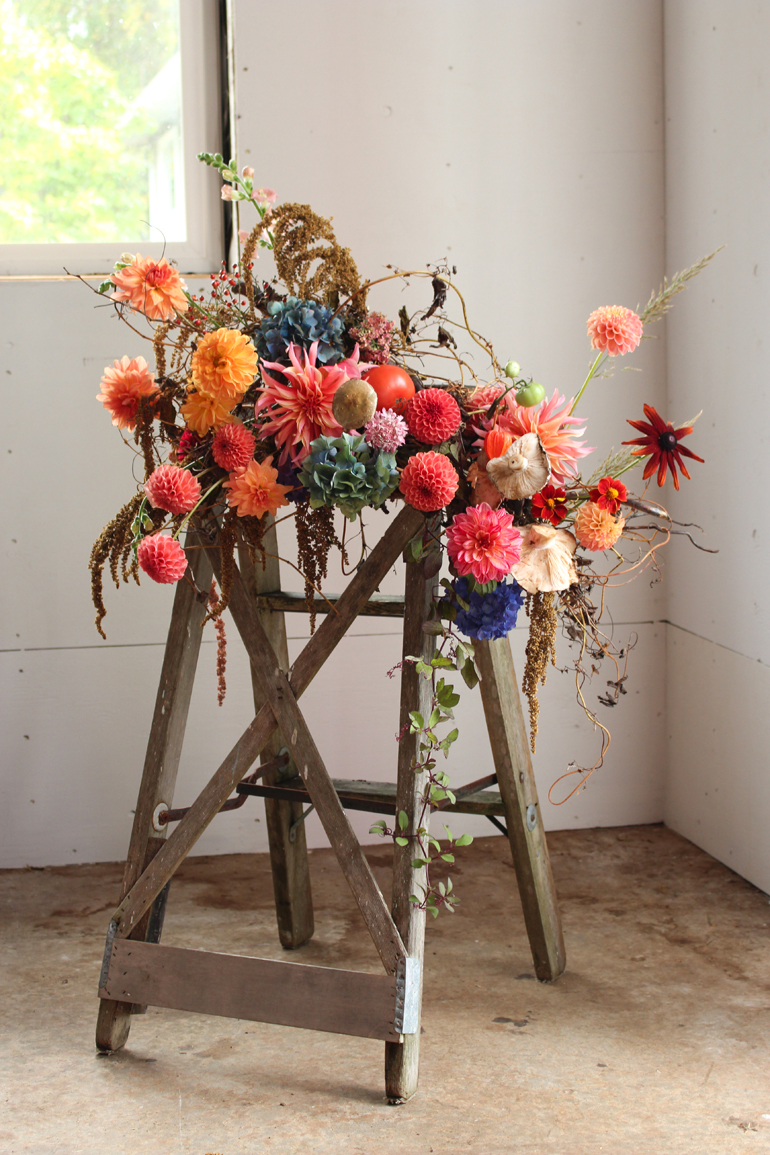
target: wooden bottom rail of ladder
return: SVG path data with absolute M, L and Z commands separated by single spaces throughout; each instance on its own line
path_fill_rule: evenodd
M 282 1025 L 396 1042 L 416 1032 L 419 1019 L 420 961 L 412 958 L 402 960 L 395 975 L 376 974 L 166 946 L 115 937 L 115 924 L 110 925 L 99 988 L 99 998 Z

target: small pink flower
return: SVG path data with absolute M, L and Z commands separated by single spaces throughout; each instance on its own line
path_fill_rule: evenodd
M 253 179 L 254 175 L 254 171 L 253 167 L 245 166 L 242 170 L 242 177 L 246 179 Z
M 227 184 L 223 184 L 221 191 L 221 199 L 224 201 L 233 201 L 234 190 L 232 185 Z
M 253 199 L 263 205 L 271 205 L 275 203 L 277 199 L 277 194 L 275 190 L 268 188 L 260 188 L 253 193 Z
M 447 530 L 447 553 L 458 574 L 463 575 L 471 574 L 481 584 L 504 578 L 521 557 L 521 534 L 514 526 L 512 516 L 501 509 L 492 510 L 488 504 L 482 503 L 456 515 Z
M 189 513 L 201 499 L 201 483 L 187 470 L 176 465 L 164 464 L 156 469 L 150 476 L 144 486 L 145 493 L 152 506 L 174 514 Z
M 187 558 L 179 542 L 172 538 L 161 534 L 155 534 L 143 538 L 137 549 L 137 557 L 140 568 L 154 581 L 164 584 L 171 584 L 180 580 L 187 569 Z
M 250 234 L 249 230 L 242 229 L 238 231 L 238 237 L 241 243 L 245 244 L 248 239 Z M 258 253 L 255 253 L 255 256 L 258 256 Z
M 604 306 L 594 311 L 589 317 L 587 323 L 587 330 L 593 348 L 612 356 L 621 355 L 634 350 L 640 342 L 643 331 L 643 325 L 638 315 L 630 309 L 620 306 Z
M 384 409 L 376 411 L 364 428 L 364 436 L 367 443 L 373 447 L 392 453 L 399 447 L 405 443 L 408 428 L 406 423 L 402 417 L 392 409 Z

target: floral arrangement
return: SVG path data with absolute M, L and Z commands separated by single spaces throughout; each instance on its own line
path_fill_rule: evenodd
M 522 687 L 529 701 L 533 751 L 539 722 L 537 693 L 554 658 L 559 628 L 577 645 L 578 701 L 602 732 L 601 764 L 610 735 L 582 696 L 587 669 L 606 658 L 615 666 L 605 706 L 624 693 L 629 646 L 616 647 L 600 623 L 607 586 L 656 562 L 656 552 L 678 529 L 662 505 L 647 496 L 648 483 L 689 478 L 686 461 L 703 461 L 686 443 L 695 422 L 672 425 L 647 404 L 629 423 L 637 434 L 584 477 L 586 423 L 576 410 L 588 385 L 637 348 L 648 327 L 666 313 L 673 297 L 711 259 L 710 255 L 664 284 L 638 313 L 622 306 L 598 307 L 586 321 L 594 358 L 575 395 L 550 394 L 511 360 L 502 366 L 489 342 L 469 325 L 464 301 L 445 263 L 426 271 L 391 270 L 378 280 L 362 281 L 349 250 L 339 245 L 329 222 L 303 204 L 277 204 L 274 191 L 254 188 L 254 171 L 203 153 L 199 158 L 222 174 L 222 198 L 257 211 L 253 228 L 239 231 L 239 262 L 212 276 L 209 291 L 193 295 L 171 263 L 125 253 L 98 291 L 109 296 L 125 321 L 140 313 L 152 323 L 153 368 L 144 358 L 124 356 L 105 369 L 98 398 L 143 463 L 144 476 L 136 491 L 95 542 L 90 563 L 97 628 L 103 637 L 103 572 L 107 565 L 116 585 L 143 574 L 161 584 L 191 579 L 180 537 L 191 521 L 216 533 L 221 551 L 221 588 L 209 590 L 209 616 L 218 624 L 220 701 L 224 693 L 224 611 L 228 604 L 236 547 L 265 559 L 264 533 L 271 521 L 293 517 L 312 626 L 332 546 L 347 560 L 347 543 L 334 526 L 335 509 L 363 528 L 364 513 L 406 502 L 427 515 L 426 530 L 409 548 L 436 585 L 433 620 L 424 627 L 440 639 L 433 664 L 419 669 L 432 682 L 434 708 L 428 720 L 413 714 L 413 731 L 422 733 L 420 769 L 428 769 L 426 812 L 452 794 L 436 760 L 458 734 L 439 740 L 435 727 L 451 718 L 457 695 L 441 671 L 457 669 L 469 687 L 477 683 L 472 641 L 504 637 L 525 608 L 530 629 Z M 372 289 L 391 278 L 430 289 L 420 310 L 390 319 L 368 306 Z M 253 272 L 260 247 L 272 250 L 278 275 L 259 281 Z M 432 912 L 455 901 L 450 892 L 429 888 L 422 900 Z M 487 368 L 482 374 L 460 347 L 464 339 L 483 352 Z M 643 463 L 641 493 L 632 496 L 624 478 Z M 421 822 L 420 860 L 430 864 L 432 839 Z M 450 575 L 437 580 L 445 554 Z M 380 822 L 373 828 L 403 838 Z

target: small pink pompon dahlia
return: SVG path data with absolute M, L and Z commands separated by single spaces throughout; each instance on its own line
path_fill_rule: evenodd
M 589 317 L 587 323 L 587 330 L 593 348 L 606 353 L 612 357 L 633 351 L 639 344 L 643 331 L 643 325 L 638 315 L 631 310 L 622 306 L 604 306 L 594 311 Z
M 424 512 L 433 512 L 443 508 L 455 497 L 459 484 L 458 474 L 448 457 L 435 451 L 414 454 L 409 460 L 401 473 L 399 488 L 406 502 L 414 508 Z
M 201 498 L 201 483 L 187 470 L 172 464 L 164 464 L 156 469 L 150 476 L 144 486 L 144 490 L 149 502 L 153 507 L 175 514 L 191 512 Z
M 175 583 L 181 579 L 187 569 L 187 560 L 184 551 L 178 541 L 171 537 L 159 534 L 144 537 L 137 547 L 137 558 L 140 568 L 154 581 L 164 584 Z
M 155 261 L 137 254 L 129 264 L 115 272 L 111 277 L 117 291 L 111 294 L 111 300 L 128 303 L 132 310 L 142 313 L 152 320 L 164 321 L 173 319 L 176 314 L 186 312 L 189 306 L 185 292 L 186 286 L 179 274 L 165 259 Z
M 137 411 L 140 399 L 157 393 L 158 389 L 145 359 L 141 357 L 130 359 L 126 355 L 120 360 L 116 360 L 111 368 L 106 366 L 100 384 L 103 391 L 96 397 L 111 414 L 113 426 L 131 431 L 135 428 Z
M 364 427 L 364 436 L 367 443 L 373 447 L 392 453 L 405 442 L 408 429 L 406 423 L 402 417 L 392 409 L 378 410 Z
M 577 514 L 573 528 L 579 544 L 583 547 L 592 551 L 600 552 L 611 548 L 621 536 L 625 523 L 623 518 L 616 520 L 614 515 L 608 510 L 602 508 L 593 502 L 589 501 L 582 506 Z
M 220 427 L 215 434 L 212 445 L 212 454 L 217 465 L 229 472 L 238 472 L 246 467 L 253 458 L 256 444 L 255 438 L 249 430 L 239 422 L 234 422 Z
M 512 516 L 501 509 L 493 510 L 484 502 L 456 515 L 447 530 L 447 552 L 454 567 L 461 576 L 471 574 L 480 584 L 503 579 L 521 557 L 521 534 L 514 525 Z
M 291 343 L 287 351 L 292 367 L 283 366 L 279 363 L 261 362 L 260 369 L 264 385 L 255 406 L 256 416 L 270 418 L 259 430 L 261 436 L 273 436 L 277 446 L 282 447 L 278 463 L 283 466 L 289 458 L 293 464 L 300 464 L 308 454 L 310 443 L 321 435 L 337 437 L 343 432 L 333 415 L 332 403 L 336 390 L 348 376 L 338 365 L 322 370 L 316 367 L 318 342 L 314 342 L 308 351 Z M 269 375 L 267 369 L 277 371 L 282 378 Z

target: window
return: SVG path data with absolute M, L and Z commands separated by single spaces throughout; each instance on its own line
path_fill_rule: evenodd
M 221 136 L 218 70 L 218 12 L 216 0 L 0 0 L 3 28 L 0 50 L 0 145 L 4 161 L 0 181 L 0 273 L 15 274 L 107 273 L 124 249 L 175 259 L 183 272 L 205 272 L 218 267 L 222 252 L 219 180 L 196 160 L 196 152 L 219 149 Z

